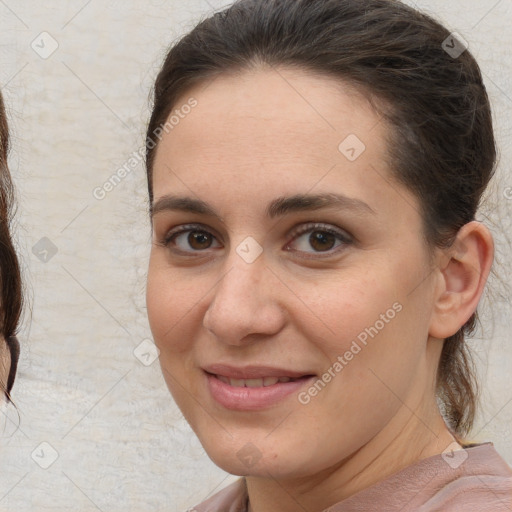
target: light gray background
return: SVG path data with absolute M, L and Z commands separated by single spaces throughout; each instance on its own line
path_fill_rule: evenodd
M 26 279 L 27 305 L 21 336 L 22 356 L 13 395 L 19 411 L 5 407 L 0 417 L 0 511 L 183 511 L 232 479 L 210 462 L 169 396 L 157 362 L 145 367 L 132 353 L 143 340 L 151 338 L 144 306 L 145 271 L 150 240 L 143 165 L 139 165 L 101 201 L 93 198 L 93 189 L 101 185 L 143 145 L 150 88 L 168 45 L 203 15 L 224 4 L 215 0 L 161 1 L 123 0 L 57 1 L 0 0 L 0 83 L 7 105 L 13 145 L 10 162 L 20 198 L 17 234 Z M 415 3 L 440 18 L 450 28 L 462 34 L 482 66 L 494 110 L 501 161 L 497 177 L 480 218 L 486 221 L 496 235 L 499 263 L 482 307 L 485 330 L 478 332 L 473 343 L 484 385 L 481 413 L 473 436 L 477 441 L 493 440 L 500 453 L 512 464 L 511 426 L 512 418 L 510 303 L 511 248 L 504 233 L 510 233 L 512 182 L 512 65 L 509 50 L 512 46 L 512 3 L 508 0 L 427 0 Z M 58 253 L 45 255 L 43 236 L 49 239 Z M 41 32 L 48 32 L 59 46 L 50 57 L 42 58 L 54 42 Z M 59 456 L 48 469 L 41 468 Z

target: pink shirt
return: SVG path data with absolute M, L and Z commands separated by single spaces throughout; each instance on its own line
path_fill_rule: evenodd
M 491 442 L 472 446 L 460 451 L 453 452 L 453 457 L 438 455 L 421 460 L 369 487 L 328 508 L 323 512 L 365 512 L 377 510 L 381 512 L 409 512 L 413 511 L 426 512 L 512 512 L 512 470 L 496 451 Z M 245 482 L 242 478 L 191 510 L 191 512 L 247 512 L 248 497 Z

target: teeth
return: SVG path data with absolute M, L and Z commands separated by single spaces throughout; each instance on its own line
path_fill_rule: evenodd
M 258 378 L 256 379 L 246 379 L 245 382 L 245 386 L 248 387 L 254 388 L 257 387 L 262 387 L 263 385 L 263 380 L 262 378 Z
M 221 375 L 215 376 L 222 382 L 230 385 L 234 387 L 248 387 L 253 388 L 271 386 L 277 384 L 278 382 L 282 383 L 286 383 L 295 380 L 288 377 L 269 377 L 249 379 L 232 379 Z

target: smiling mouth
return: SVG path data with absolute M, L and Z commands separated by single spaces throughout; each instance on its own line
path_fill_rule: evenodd
M 255 371 L 261 375 L 241 376 L 243 375 L 231 375 L 229 376 L 209 371 L 204 371 L 208 376 L 234 388 L 263 388 L 284 384 L 300 383 L 315 376 L 311 374 L 306 374 L 302 375 L 298 374 L 290 375 L 284 375 L 280 376 L 277 371 L 272 370 L 268 373 L 274 373 L 274 375 L 266 375 L 261 371 Z M 238 372 L 229 372 L 233 374 Z M 241 378 L 243 377 L 250 377 L 248 378 Z
M 301 377 L 299 378 L 293 378 L 285 376 L 281 377 L 272 377 L 272 376 L 260 378 L 242 379 L 230 378 L 220 375 L 213 374 L 213 376 L 222 382 L 229 385 L 233 387 L 241 387 L 256 388 L 272 386 L 278 383 L 286 383 L 294 381 L 298 381 L 310 377 L 308 376 Z
M 238 368 L 221 365 L 213 365 L 204 370 L 207 386 L 211 397 L 218 403 L 226 409 L 240 411 L 255 411 L 267 409 L 276 405 L 288 397 L 299 391 L 314 375 L 282 369 L 265 367 L 250 367 Z

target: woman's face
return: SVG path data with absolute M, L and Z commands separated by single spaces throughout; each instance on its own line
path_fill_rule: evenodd
M 358 93 L 331 79 L 285 68 L 248 71 L 241 74 L 223 75 L 185 95 L 174 107 L 181 115 L 159 144 L 153 169 L 153 241 L 147 287 L 148 315 L 164 375 L 173 396 L 212 460 L 233 474 L 303 476 L 332 467 L 369 443 L 394 437 L 430 395 L 440 346 L 428 338 L 434 291 L 417 199 L 393 179 L 387 164 L 385 124 Z M 197 102 L 193 109 L 179 107 Z

